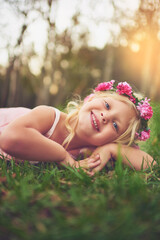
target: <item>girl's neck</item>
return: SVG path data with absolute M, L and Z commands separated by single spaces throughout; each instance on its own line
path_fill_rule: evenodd
M 88 144 L 84 142 L 84 139 L 82 139 L 78 136 L 76 132 L 75 133 L 74 137 L 73 137 L 68 145 L 68 147 L 66 143 L 67 148 L 66 146 L 66 149 L 67 151 L 81 148 L 88 147 L 92 147 L 94 146 L 89 146 Z M 65 139 L 69 134 L 68 130 L 65 124 L 65 121 L 63 121 L 63 130 L 64 128 L 63 136 L 65 136 L 64 141 Z M 76 128 L 77 122 L 77 121 L 75 118 L 71 120 L 70 125 L 73 129 Z M 65 118 L 66 120 L 66 115 Z
M 72 150 L 76 149 L 89 147 L 93 147 L 94 146 L 86 145 L 88 144 L 83 141 L 85 140 L 82 141 L 75 133 L 75 135 L 69 144 L 67 148 L 67 150 Z

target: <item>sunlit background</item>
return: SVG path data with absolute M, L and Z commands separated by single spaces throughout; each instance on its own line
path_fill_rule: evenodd
M 160 0 L 100 0 L 102 1 L 93 0 L 0 0 L 0 107 L 15 106 L 20 106 L 33 107 L 40 104 L 47 104 L 56 106 L 61 105 L 65 105 L 66 100 L 70 99 L 73 94 L 79 94 L 83 96 L 89 93 L 90 88 L 96 86 L 97 83 L 114 79 L 118 81 L 128 81 L 137 89 L 149 97 L 156 101 L 160 100 Z

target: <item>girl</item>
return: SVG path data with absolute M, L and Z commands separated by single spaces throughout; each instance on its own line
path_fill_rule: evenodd
M 134 147 L 134 143 L 138 140 L 145 140 L 149 138 L 150 132 L 147 126 L 149 120 L 152 116 L 153 112 L 147 98 L 140 100 L 133 93 L 132 89 L 128 83 L 122 82 L 115 86 L 115 80 L 109 82 L 105 82 L 98 85 L 95 89 L 92 94 L 85 98 L 84 102 L 77 103 L 73 102 L 69 102 L 69 113 L 66 114 L 52 107 L 44 106 L 37 107 L 32 110 L 24 108 L 17 108 L 1 109 L 0 142 L 1 154 L 31 161 L 38 161 L 55 162 L 66 165 L 67 164 L 77 167 L 81 167 L 90 171 L 89 175 L 93 175 L 96 171 L 100 171 L 104 167 L 112 156 L 116 160 L 119 150 L 119 143 L 121 154 L 123 159 L 123 163 L 135 168 L 136 170 L 140 170 L 143 161 L 143 168 L 150 167 L 153 160 L 151 156 L 144 152 Z M 84 149 L 92 151 L 90 157 L 80 161 L 75 161 L 73 156 L 77 156 L 80 153 L 84 152 Z

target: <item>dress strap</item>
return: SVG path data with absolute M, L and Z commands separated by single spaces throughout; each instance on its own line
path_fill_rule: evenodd
M 55 112 L 55 119 L 53 124 L 49 131 L 44 135 L 48 138 L 50 138 L 54 131 L 59 121 L 60 117 L 60 111 L 58 109 L 54 108 L 53 108 Z

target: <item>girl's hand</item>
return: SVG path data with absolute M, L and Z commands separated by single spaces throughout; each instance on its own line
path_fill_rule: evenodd
M 75 165 L 76 168 L 82 168 L 89 176 L 93 176 L 94 174 L 94 172 L 92 172 L 92 169 L 94 169 L 100 165 L 101 164 L 100 155 L 98 154 L 91 154 L 93 155 L 83 160 L 77 161 Z
M 110 159 L 111 159 L 113 150 L 116 146 L 116 144 L 108 144 L 101 146 L 96 148 L 96 149 L 93 153 L 93 155 L 98 154 L 99 154 L 101 161 L 99 165 L 95 166 L 92 170 L 92 175 L 93 175 L 97 172 L 101 171 L 105 166 Z M 92 157 L 92 155 L 90 156 Z
M 152 168 L 156 163 L 156 161 L 148 154 L 134 147 L 130 147 L 125 145 L 119 145 L 115 143 L 110 143 L 112 144 L 107 144 L 96 148 L 96 150 L 92 153 L 94 154 L 99 153 L 101 161 L 101 162 L 98 166 L 91 170 L 94 172 L 97 172 L 102 170 L 107 163 L 111 158 L 117 159 L 119 155 L 120 154 L 122 158 L 122 163 L 127 165 L 132 169 L 138 170 L 138 171 L 142 169 Z

